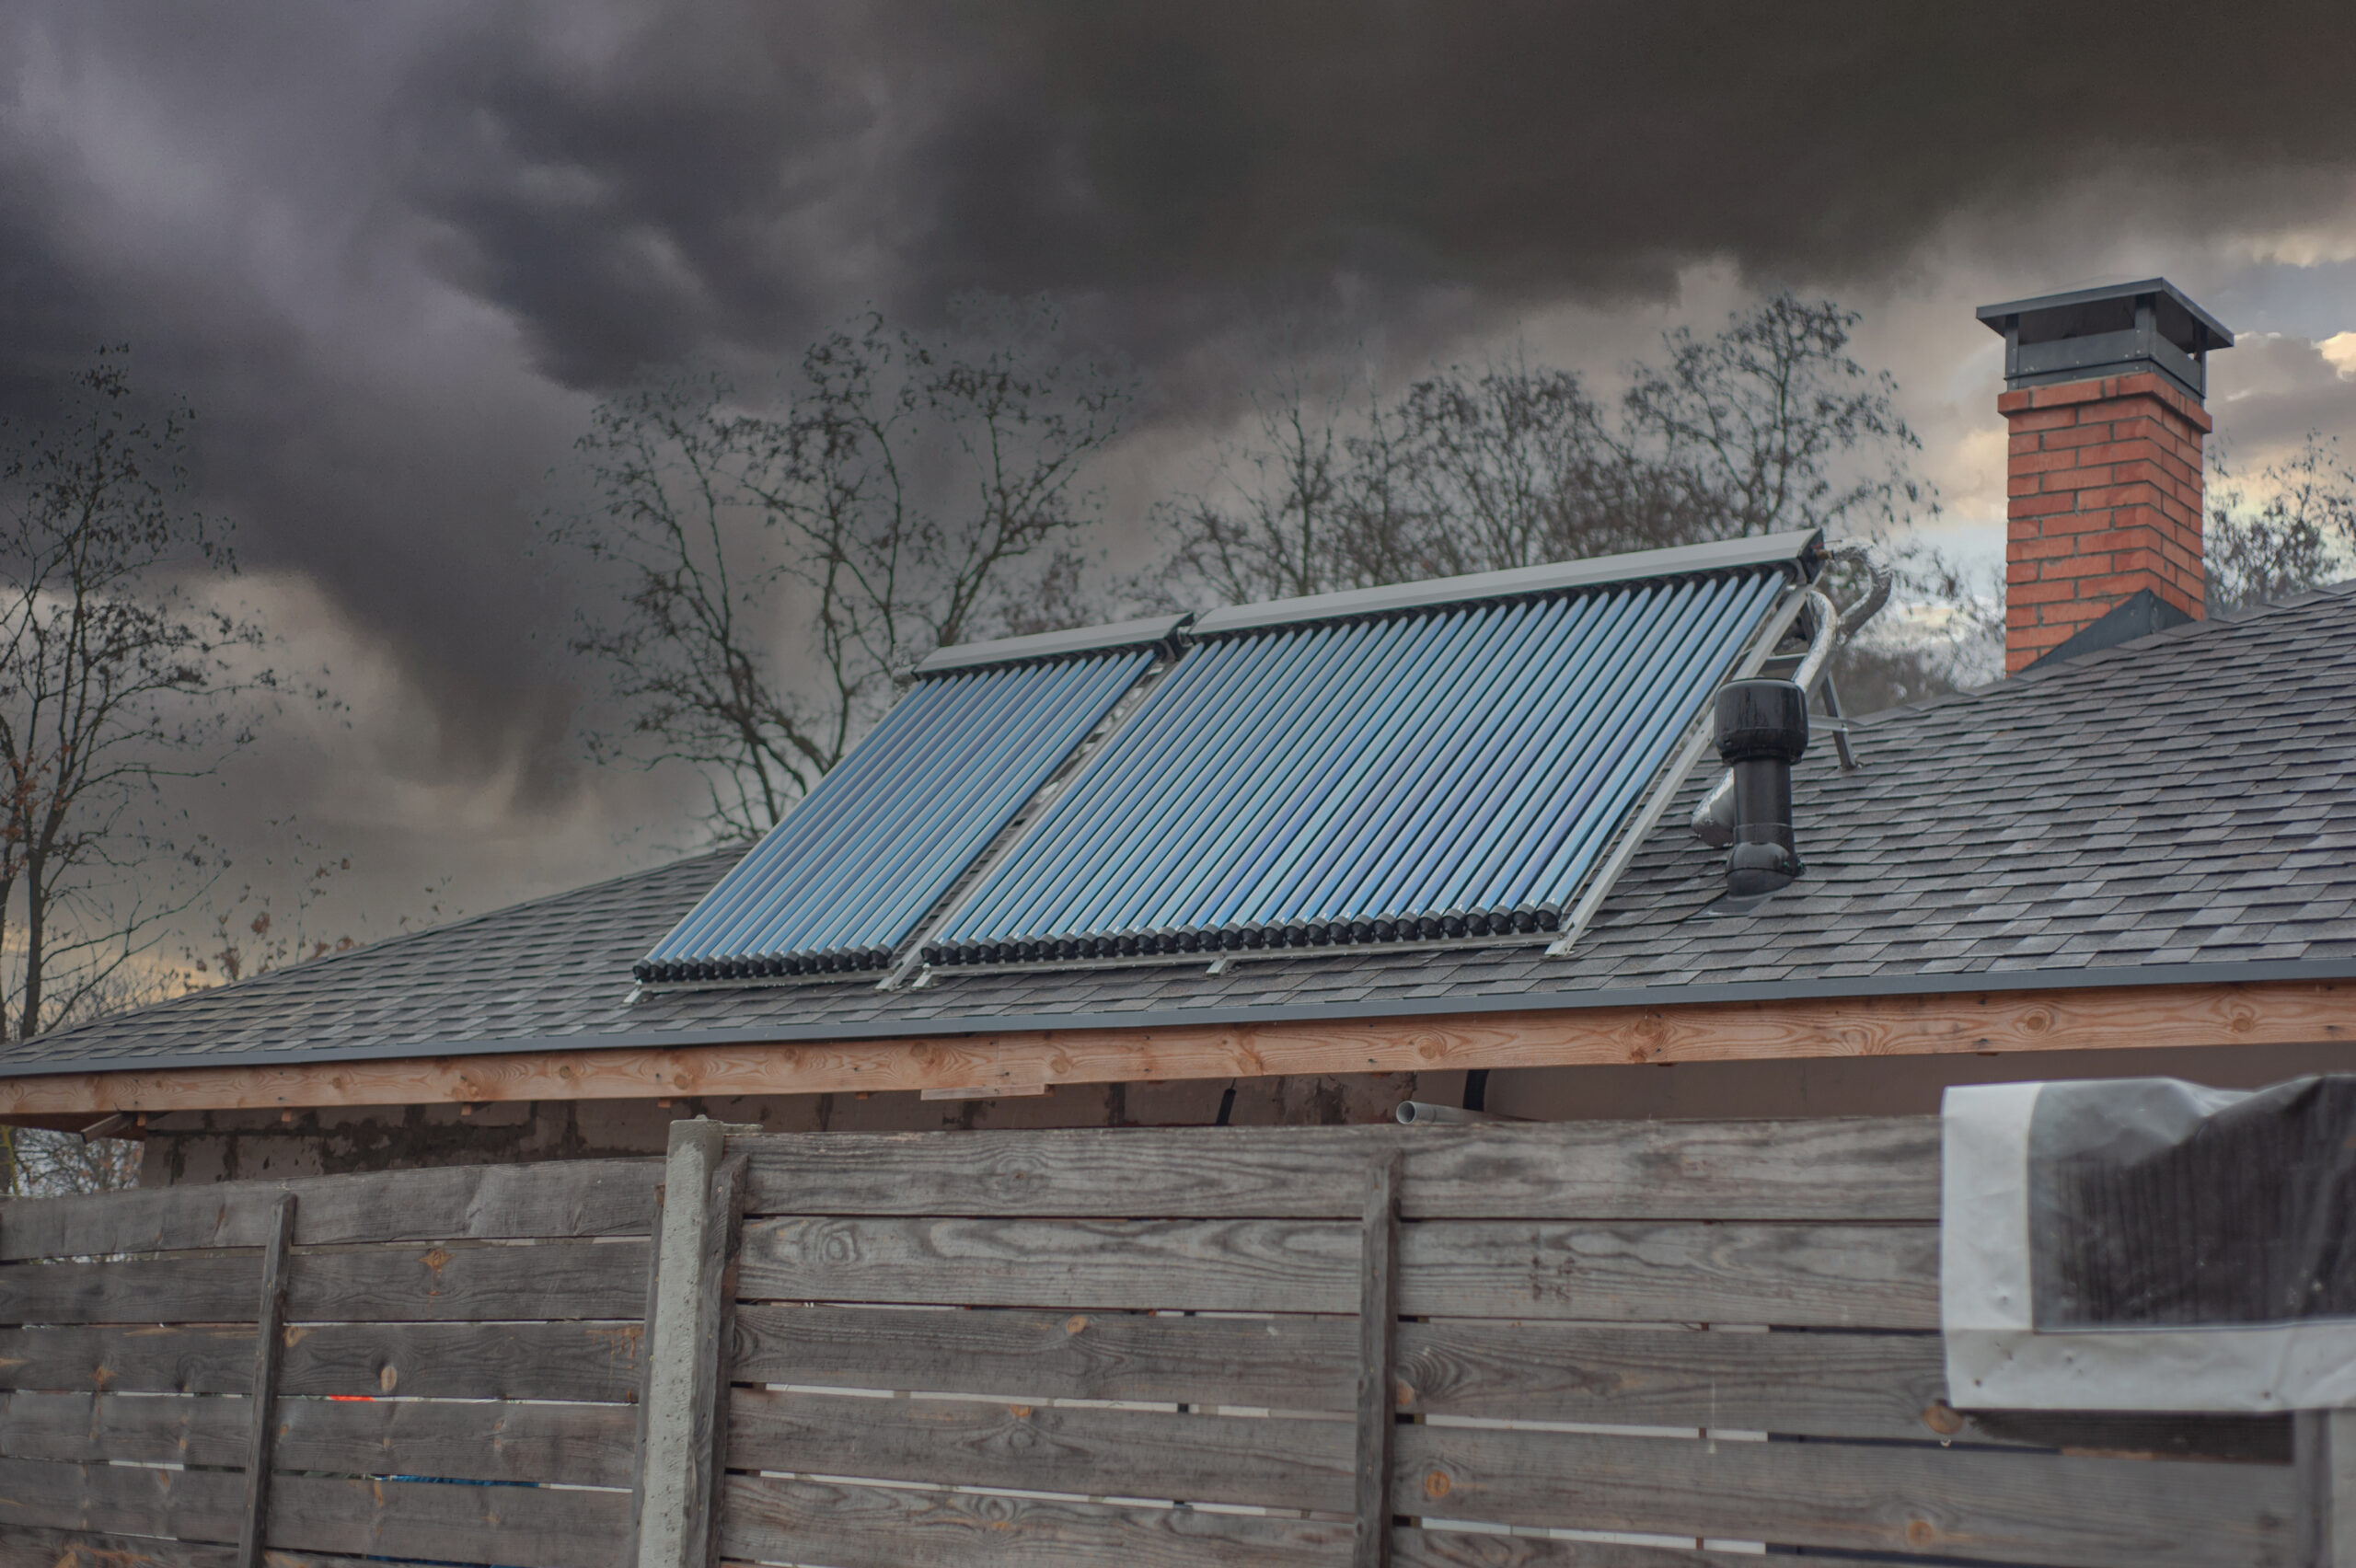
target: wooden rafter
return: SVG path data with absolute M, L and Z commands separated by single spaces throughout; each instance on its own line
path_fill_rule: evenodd
M 1293 1075 L 2122 1048 L 2356 1043 L 2356 982 L 2264 982 L 1574 1009 L 1370 1020 L 1308 1020 L 657 1049 L 547 1049 L 438 1057 L 71 1074 L 0 1079 L 0 1117 L 29 1120 L 133 1112 L 767 1095 L 955 1089 L 1019 1090 L 1037 1086 Z

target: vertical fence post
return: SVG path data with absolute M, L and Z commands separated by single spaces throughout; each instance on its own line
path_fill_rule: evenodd
M 725 1437 L 722 1334 L 728 1325 L 735 1249 L 745 1198 L 747 1163 L 742 1156 L 722 1159 L 724 1136 L 751 1129 L 699 1119 L 672 1124 L 659 1234 L 656 1238 L 652 1320 L 646 1330 L 646 1397 L 640 1464 L 637 1568 L 708 1568 L 717 1555 L 716 1514 Z
M 263 1551 L 268 1513 L 276 1387 L 283 1346 L 289 1262 L 297 1200 L 294 1193 L 281 1192 L 274 1200 L 271 1226 L 263 1253 L 254 1363 L 249 1389 L 251 1418 L 246 1454 L 246 1495 L 237 1558 L 237 1568 L 259 1568 Z
M 651 1242 L 647 1268 L 646 1293 L 638 1347 L 638 1377 L 635 1437 L 631 1470 L 632 1495 L 629 1528 L 634 1551 L 644 1514 L 648 1442 L 648 1415 L 653 1401 L 653 1343 L 660 1275 L 659 1260 L 667 1193 L 666 1183 L 659 1182 L 655 1184 Z
M 1357 1451 L 1353 1568 L 1388 1568 L 1391 1559 L 1392 1455 L 1395 1426 L 1395 1346 L 1397 1309 L 1398 1190 L 1401 1157 L 1395 1148 L 1378 1158 L 1369 1176 L 1362 1225 L 1359 1375 L 1357 1389 Z
M 2295 1456 L 2300 1501 L 2299 1568 L 2356 1568 L 2356 1410 L 2301 1411 L 2294 1413 Z

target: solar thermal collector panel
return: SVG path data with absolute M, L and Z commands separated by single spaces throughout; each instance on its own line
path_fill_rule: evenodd
M 683 981 L 864 971 L 881 967 L 949 888 L 1149 667 L 1153 650 L 1134 647 L 996 667 L 953 667 L 920 679 L 876 728 L 639 963 L 641 980 Z
M 1811 575 L 1819 536 L 1805 533 L 1551 565 L 944 649 L 918 665 L 913 688 L 866 739 L 636 967 L 641 980 L 671 983 L 874 972 L 918 942 L 930 963 L 997 963 L 1548 932 L 1790 585 Z M 1064 767 L 1100 725 L 1106 731 L 1074 771 Z M 1183 650 L 1156 684 L 1143 678 L 1172 650 Z
M 1784 571 L 1761 567 L 1290 625 L 1250 626 L 1196 645 L 927 945 L 934 963 L 999 963 L 1547 931 L 1715 687 L 1758 631 L 1789 580 Z

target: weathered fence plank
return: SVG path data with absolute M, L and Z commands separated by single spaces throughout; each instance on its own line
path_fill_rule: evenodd
M 1014 1401 L 1073 1398 L 1243 1405 L 1290 1411 L 1343 1411 L 1354 1397 L 1356 1327 L 1352 1320 L 1288 1315 L 1253 1319 L 1159 1316 L 1137 1312 L 1049 1312 L 993 1309 L 936 1310 L 748 1303 L 738 1308 L 734 1375 L 741 1381 L 974 1394 Z
M 248 1327 L 150 1327 L 76 1326 L 40 1328 L 0 1328 L 0 1389 L 66 1390 L 108 1388 L 126 1391 L 191 1393 L 245 1393 L 250 1386 L 254 1332 Z
M 87 1392 L 0 1392 L 0 1457 L 78 1464 L 103 1464 L 112 1458 L 139 1463 L 179 1463 L 214 1468 L 241 1468 L 246 1458 L 253 1406 L 247 1398 L 213 1396 L 179 1397 L 130 1396 Z
M 375 1475 L 428 1475 L 499 1482 L 552 1482 L 592 1486 L 627 1486 L 635 1426 L 633 1412 L 622 1405 L 502 1404 L 481 1401 L 339 1401 L 283 1399 L 277 1407 L 272 1463 L 277 1470 Z M 243 1467 L 254 1406 L 245 1397 L 186 1397 L 17 1391 L 0 1394 L 0 1456 L 75 1463 L 133 1462 Z
M 404 1396 L 632 1403 L 637 1398 L 638 1365 L 643 1343 L 642 1323 L 632 1320 L 465 1323 L 323 1323 L 293 1327 L 281 1376 L 281 1393 L 306 1395 L 397 1394 Z
M 1126 1129 L 914 1135 L 775 1136 L 737 1140 L 753 1159 L 750 1214 L 992 1216 L 1347 1218 L 1358 1213 L 1357 1172 L 1383 1148 L 1403 1153 L 1403 1214 L 1405 1218 L 1786 1219 L 1932 1222 L 1938 1216 L 1937 1123 L 1934 1117 L 1706 1124 L 1590 1123 L 1544 1126 L 1368 1127 L 1265 1129 Z
M 2297 1433 L 2294 1476 L 2299 1496 L 2298 1556 L 2301 1568 L 2356 1568 L 2356 1411 L 2312 1410 L 2296 1412 Z
M 1398 1325 L 1403 1409 L 1415 1413 L 1635 1425 L 1762 1430 L 1798 1435 L 2001 1444 L 2289 1463 L 2288 1416 L 2187 1418 L 2142 1415 L 1975 1414 L 1945 1409 L 1944 1348 L 1934 1333 L 1702 1332 L 1679 1325 L 1593 1326 L 1542 1321 L 1436 1320 Z M 1060 1398 L 1170 1401 L 1304 1412 L 1348 1410 L 1353 1400 L 1357 1327 L 1350 1318 L 1288 1315 L 1240 1318 L 984 1309 L 941 1310 L 755 1303 L 739 1308 L 735 1375 L 741 1381 L 977 1395 L 1018 1402 Z
M 1076 1308 L 1151 1308 L 1206 1310 L 1353 1312 L 1357 1301 L 1356 1225 L 1282 1220 L 1156 1221 L 887 1218 L 773 1218 L 746 1225 L 742 1289 L 753 1298 Z M 1929 1227 L 1471 1221 L 1403 1227 L 1400 1308 L 1403 1314 L 1633 1320 L 1678 1320 L 1909 1329 L 1937 1327 L 1937 1231 Z
M 741 1153 L 723 1157 L 708 1190 L 703 1256 L 699 1259 L 696 1326 L 698 1354 L 693 1388 L 701 1485 L 693 1536 L 700 1549 L 702 1568 L 717 1563 L 719 1551 L 718 1522 L 728 1463 L 730 1425 L 726 1409 L 731 1385 L 738 1264 L 749 1163 Z
M 0 1568 L 231 1568 L 235 1547 L 175 1541 L 121 1535 L 87 1533 L 15 1525 L 0 1533 Z M 271 1568 L 289 1568 L 293 1566 L 274 1563 Z
M 1055 1407 L 943 1400 L 900 1400 L 739 1389 L 731 1402 L 731 1448 L 738 1467 L 903 1482 L 1038 1489 L 1074 1493 L 1347 1511 L 1353 1495 L 1353 1427 L 1342 1420 L 1285 1420 L 1088 1407 Z
M 229 1470 L 196 1470 L 0 1458 L 0 1535 L 19 1527 L 159 1536 L 233 1547 L 239 1529 L 245 1487 L 243 1475 Z
M 1510 1524 L 1742 1539 L 1874 1552 L 1914 1552 L 2090 1568 L 2159 1564 L 2281 1563 L 2288 1567 L 2294 1536 L 2295 1492 L 2288 1467 L 2200 1465 L 1927 1447 L 1622 1437 L 1416 1424 L 1399 1431 L 1398 1494 L 1429 1516 Z
M 641 1324 L 563 1322 L 297 1325 L 286 1331 L 279 1389 L 283 1396 L 399 1395 L 630 1402 L 636 1398 Z M 121 1392 L 244 1394 L 250 1387 L 254 1334 L 250 1327 L 137 1327 L 100 1326 L 0 1329 L 0 1389 L 109 1389 Z
M 1938 1326 L 1938 1237 L 1934 1227 L 1728 1223 L 1601 1224 L 1472 1221 L 1407 1226 L 1403 1231 L 1400 1310 L 1406 1315 L 1750 1323 L 1843 1328 L 1934 1329 Z
M 1354 1312 L 1357 1299 L 1356 1223 L 1282 1220 L 1161 1221 L 876 1218 L 788 1218 L 747 1223 L 740 1285 L 746 1297 L 1047 1307 Z
M 298 1245 L 459 1239 L 558 1239 L 649 1234 L 656 1160 L 621 1159 L 440 1168 L 375 1174 L 144 1189 L 125 1193 L 10 1201 L 0 1216 L 0 1261 L 263 1245 L 270 1236 L 271 1205 L 279 1193 L 293 1193 L 303 1205 L 294 1241 Z
M 820 1562 L 840 1568 L 1340 1568 L 1347 1562 L 1350 1530 L 1346 1524 L 1233 1516 L 1191 1509 L 1159 1509 L 733 1475 L 726 1487 L 722 1550 L 731 1560 Z
M 243 1460 L 247 1493 L 237 1558 L 239 1568 L 260 1568 L 271 1478 L 271 1445 L 276 1427 L 273 1420 L 288 1293 L 290 1252 L 298 1201 L 293 1193 L 281 1193 L 271 1205 L 271 1225 L 263 1251 L 248 1402 L 249 1428 Z
M 558 1482 L 572 1486 L 627 1488 L 637 1424 L 629 1406 L 399 1400 L 365 1401 L 285 1400 L 280 1403 L 276 1461 L 279 1470 L 366 1475 L 421 1475 L 505 1482 Z
M 261 1262 L 257 1254 L 94 1262 L 0 1264 L 0 1322 L 47 1324 L 144 1322 L 252 1323 Z M 244 1329 L 249 1359 L 252 1330 Z
M 1943 1343 L 1935 1333 L 1720 1332 L 1662 1325 L 1616 1327 L 1459 1320 L 1404 1322 L 1399 1330 L 1402 1408 L 1424 1415 L 1767 1431 L 1782 1434 L 2076 1448 L 2288 1463 L 2288 1418 L 1970 1413 L 1946 1408 Z
M 292 1260 L 286 1317 L 292 1322 L 636 1318 L 641 1308 L 647 1242 L 547 1241 L 518 1245 L 410 1246 L 296 1254 Z M 253 1321 L 260 1259 L 250 1254 L 74 1263 L 20 1263 L 0 1267 L 0 1321 L 38 1324 Z
M 1357 1374 L 1356 1398 L 1353 1568 L 1389 1568 L 1392 1516 L 1392 1435 L 1397 1423 L 1394 1368 L 1399 1296 L 1399 1156 L 1392 1150 L 1377 1158 L 1367 1179 L 1360 1237 Z
M 1396 1568 L 1759 1568 L 1762 1558 L 1756 1552 L 1706 1551 L 1582 1540 L 1540 1539 L 1461 1530 L 1402 1528 L 1394 1534 L 1393 1562 Z M 1905 1559 L 1843 1555 L 1836 1560 L 1840 1568 L 1899 1568 Z M 1778 1563 L 1806 1562 L 1811 1559 L 1778 1555 Z
M 627 1492 L 467 1485 L 283 1474 L 275 1479 L 269 1534 L 272 1551 L 327 1552 L 351 1556 L 421 1558 L 441 1562 L 502 1564 L 512 1568 L 628 1568 Z

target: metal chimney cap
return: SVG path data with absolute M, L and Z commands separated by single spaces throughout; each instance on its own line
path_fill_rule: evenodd
M 2135 300 L 2152 295 L 2157 307 L 2158 326 L 2166 338 L 2189 353 L 2234 346 L 2235 333 L 2166 279 L 2156 277 L 2134 282 L 2041 295 L 1981 306 L 1975 317 L 1999 334 L 2006 333 L 2008 318 L 2020 317 L 2023 341 L 2048 341 L 2111 329 L 2103 318 L 2116 317 L 2120 326 L 2131 325 Z
M 2015 300 L 1980 307 L 1976 317 L 2005 337 L 2005 378 L 2008 390 L 2142 373 L 2163 374 L 2197 400 L 2205 398 L 2206 353 L 2234 345 L 2234 333 L 2162 277 Z

